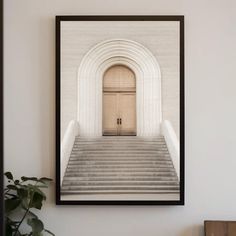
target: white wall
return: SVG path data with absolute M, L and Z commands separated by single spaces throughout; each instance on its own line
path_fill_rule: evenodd
M 111 1 L 101 0 L 49 0 L 5 0 L 5 170 L 11 170 L 18 176 L 23 175 L 54 176 L 55 171 L 54 102 L 54 80 L 55 76 L 54 69 L 54 15 L 61 14 L 185 14 L 186 22 L 186 206 L 153 206 L 149 207 L 133 206 L 55 206 L 54 199 L 54 187 L 50 191 L 47 206 L 42 212 L 42 217 L 48 228 L 55 232 L 57 236 L 90 236 L 94 235 L 101 236 L 144 236 L 198 236 L 203 235 L 203 219 L 236 219 L 236 171 L 236 151 L 235 147 L 236 133 L 236 91 L 236 13 L 236 2 L 232 0 L 197 0 L 147 0 L 143 1 L 129 0 Z

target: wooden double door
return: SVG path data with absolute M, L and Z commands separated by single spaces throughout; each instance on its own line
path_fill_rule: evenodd
M 130 93 L 126 92 L 122 93 L 116 93 L 108 92 L 103 94 L 103 100 L 103 135 L 136 135 L 136 100 L 135 93 Z
M 133 72 L 129 68 L 122 66 L 116 66 L 111 68 L 106 72 L 104 76 L 103 87 L 103 135 L 136 135 L 136 94 L 135 77 Z

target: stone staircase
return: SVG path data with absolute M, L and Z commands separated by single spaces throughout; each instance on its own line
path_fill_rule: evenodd
M 160 194 L 179 193 L 179 182 L 163 136 L 152 138 L 145 138 L 133 136 L 105 136 L 97 138 L 83 138 L 78 136 L 75 141 L 63 181 L 62 185 L 61 194 L 134 194 L 132 193 L 143 194 L 149 193 L 156 194 Z

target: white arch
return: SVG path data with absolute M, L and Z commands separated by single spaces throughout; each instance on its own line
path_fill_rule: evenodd
M 91 48 L 84 57 L 79 67 L 78 74 L 78 94 L 77 119 L 79 123 L 79 133 L 83 136 L 102 136 L 102 80 L 104 72 L 110 67 L 114 65 L 124 65 L 130 68 L 135 73 L 136 79 L 137 113 L 137 136 L 154 136 L 160 134 L 160 125 L 162 117 L 161 108 L 161 76 L 159 64 L 156 59 L 148 49 L 139 43 L 125 39 L 114 39 L 110 40 L 104 41 Z

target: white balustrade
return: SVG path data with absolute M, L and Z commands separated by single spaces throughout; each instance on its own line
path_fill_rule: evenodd
M 180 178 L 180 152 L 179 141 L 173 128 L 171 124 L 168 120 L 164 120 L 166 121 L 162 122 L 162 133 L 165 139 L 173 164 L 177 174 L 178 178 Z
M 61 143 L 61 155 L 60 160 L 61 168 L 60 172 L 61 178 L 61 185 L 63 180 L 63 179 L 66 169 L 73 147 L 75 141 L 75 137 L 78 135 L 79 131 L 79 126 L 77 121 L 73 120 L 72 119 L 69 123 L 65 133 L 63 139 Z

